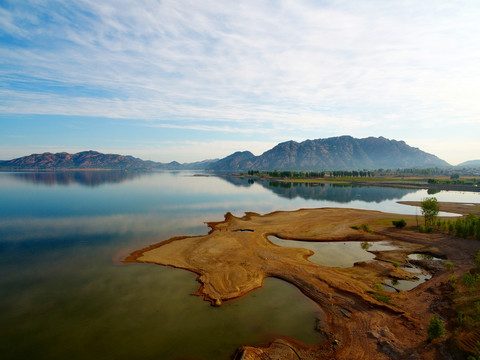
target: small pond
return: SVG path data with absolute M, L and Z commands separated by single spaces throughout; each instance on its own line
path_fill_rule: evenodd
M 373 260 L 375 256 L 371 251 L 390 251 L 400 248 L 388 241 L 368 242 L 326 242 L 287 240 L 271 235 L 267 237 L 271 242 L 279 246 L 294 248 L 305 248 L 314 251 L 313 255 L 309 257 L 310 261 L 323 266 L 336 267 L 352 267 L 356 262 Z M 406 291 L 410 290 L 431 278 L 430 274 L 415 265 L 411 264 L 408 266 L 402 267 L 402 269 L 415 274 L 418 280 L 402 280 L 386 279 L 384 282 L 384 287 L 386 291 L 397 291 L 401 290 Z M 409 255 L 409 259 L 416 260 L 440 260 L 430 255 L 414 253 Z

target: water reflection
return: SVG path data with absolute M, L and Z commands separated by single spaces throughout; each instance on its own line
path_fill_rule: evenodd
M 376 256 L 367 251 L 362 251 L 362 245 L 358 242 L 325 242 L 290 240 L 282 239 L 272 235 L 268 236 L 268 238 L 271 242 L 281 247 L 298 248 L 305 248 L 314 251 L 314 254 L 309 257 L 308 260 L 319 265 L 333 267 L 352 267 L 356 262 L 372 260 Z
M 4 275 L 0 280 L 2 295 L 0 314 L 2 318 L 0 350 L 3 359 L 86 359 L 90 358 L 111 359 L 155 359 L 172 360 L 182 358 L 192 358 L 205 360 L 228 359 L 240 345 L 265 343 L 277 336 L 295 337 L 308 344 L 320 341 L 320 334 L 314 330 L 315 318 L 319 311 L 318 307 L 291 285 L 276 279 L 267 279 L 263 288 L 249 294 L 239 301 L 224 304 L 221 308 L 214 308 L 197 296 L 190 296 L 198 287 L 194 274 L 181 270 L 146 264 L 134 264 L 126 266 L 112 266 L 108 257 L 118 240 L 108 236 L 101 238 L 68 239 L 65 244 L 38 244 L 27 246 L 20 244 L 0 245 L 0 270 Z
M 69 186 L 67 185 L 77 184 L 94 187 L 104 184 L 110 184 L 119 183 L 135 179 L 152 173 L 151 172 L 133 171 L 65 171 L 61 172 L 13 172 L 8 174 L 16 179 L 31 183 L 38 185 L 50 185 L 48 186 L 58 185 Z
M 173 236 L 205 234 L 208 230 L 204 222 L 222 220 L 227 210 L 240 217 L 247 211 L 265 213 L 277 210 L 294 210 L 304 207 L 341 206 L 343 202 L 354 201 L 347 206 L 380 210 L 407 211 L 411 208 L 389 202 L 366 204 L 387 199 L 397 199 L 418 201 L 427 195 L 425 191 L 385 188 L 287 185 L 283 188 L 267 182 L 258 184 L 239 179 L 227 181 L 217 177 L 194 177 L 184 172 L 155 172 L 83 171 L 48 173 L 0 173 L 0 274 L 0 291 L 2 298 L 0 305 L 0 351 L 3 359 L 72 359 L 101 358 L 128 359 L 172 359 L 183 357 L 214 360 L 228 358 L 239 345 L 265 342 L 276 336 L 290 336 L 306 342 L 317 342 L 319 334 L 314 332 L 314 319 L 319 309 L 292 286 L 276 279 L 267 279 L 264 287 L 235 302 L 229 303 L 219 309 L 210 307 L 198 297 L 188 296 L 198 288 L 195 275 L 178 270 L 144 264 L 114 267 L 114 259 L 123 259 L 129 252 Z M 477 195 L 441 192 L 438 200 L 474 203 Z M 318 254 L 327 253 L 327 249 L 318 249 Z M 345 249 L 340 249 L 341 254 L 347 260 Z M 330 251 L 329 258 L 336 258 Z
M 310 200 L 321 200 L 334 201 L 340 203 L 348 203 L 355 200 L 361 200 L 367 202 L 372 202 L 379 203 L 386 200 L 397 200 L 403 198 L 405 195 L 419 191 L 416 189 L 412 189 L 385 187 L 363 186 L 359 186 L 347 184 L 336 184 L 287 182 L 273 181 L 254 181 L 250 179 L 234 177 L 221 177 L 226 181 L 236 186 L 248 187 L 256 183 L 281 197 L 290 199 L 299 198 Z

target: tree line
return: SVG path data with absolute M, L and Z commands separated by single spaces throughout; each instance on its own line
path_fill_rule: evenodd
M 439 176 L 449 176 L 452 184 L 459 184 L 464 180 L 459 180 L 460 176 L 474 176 L 478 174 L 480 170 L 472 169 L 458 169 L 440 168 L 436 167 L 434 168 L 409 168 L 387 169 L 381 168 L 370 170 L 329 170 L 307 171 L 291 171 L 287 170 L 279 171 L 276 170 L 270 171 L 249 170 L 247 175 L 267 175 L 273 177 L 298 178 L 319 178 L 327 176 L 336 177 L 364 177 L 385 176 L 399 176 L 403 177 L 416 176 L 426 177 L 430 176 L 434 177 Z M 432 177 L 429 181 L 432 183 L 440 183 L 440 181 Z M 473 184 L 478 183 L 478 180 L 473 179 Z M 443 182 L 447 180 L 440 180 Z
M 299 171 L 267 171 L 261 172 L 257 170 L 249 170 L 248 175 L 252 176 L 259 175 L 266 175 L 273 178 L 291 178 L 295 179 L 306 178 L 323 178 L 327 176 L 332 177 L 374 177 L 376 172 L 364 170 L 358 171 L 344 171 L 340 170 L 336 171 L 311 171 L 307 172 Z
M 473 237 L 480 240 L 480 218 L 474 214 L 470 214 L 465 217 L 460 217 L 455 220 L 436 219 L 439 212 L 439 205 L 437 200 L 434 196 L 430 198 L 425 198 L 420 204 L 425 221 L 425 226 L 420 226 L 419 228 L 420 232 L 432 232 L 435 226 L 439 231 L 448 233 L 459 237 L 466 238 Z

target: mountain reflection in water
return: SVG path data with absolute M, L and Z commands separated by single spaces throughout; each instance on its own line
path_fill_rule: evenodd
M 78 184 L 92 187 L 104 184 L 113 184 L 131 180 L 150 174 L 149 172 L 137 171 L 125 171 L 103 170 L 96 171 L 71 171 L 49 172 L 17 172 L 9 173 L 9 175 L 19 180 L 21 180 L 39 185 L 62 185 L 66 186 L 74 184 Z
M 299 198 L 310 200 L 323 200 L 334 201 L 340 203 L 348 203 L 355 200 L 361 200 L 367 202 L 372 202 L 379 203 L 386 200 L 394 200 L 403 198 L 407 194 L 418 192 L 418 189 L 413 189 L 386 187 L 362 186 L 343 184 L 306 183 L 294 182 L 268 181 L 254 181 L 250 179 L 234 177 L 221 177 L 226 181 L 238 187 L 248 187 L 256 183 L 269 190 L 281 197 L 290 199 Z

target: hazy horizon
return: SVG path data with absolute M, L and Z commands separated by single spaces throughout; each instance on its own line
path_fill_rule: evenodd
M 198 162 L 215 160 L 219 160 L 224 157 L 215 157 L 217 158 L 199 159 L 201 160 L 181 162 L 174 159 L 166 161 L 157 161 L 163 163 L 178 162 L 184 164 Z M 47 153 L 54 153 L 52 154 L 69 152 L 65 151 L 58 151 L 54 152 L 48 151 L 43 151 L 45 152 L 39 153 L 26 154 L 12 159 L 0 159 L 0 161 L 5 161 L 12 160 L 18 158 L 27 157 L 31 155 L 35 155 Z M 101 153 L 103 153 L 99 151 L 94 149 L 86 149 L 78 151 L 69 154 L 73 154 L 82 152 L 95 151 Z M 471 161 L 480 161 L 480 159 L 470 159 L 464 161 L 460 163 L 454 164 L 448 163 L 453 166 L 456 166 L 464 162 Z M 116 155 L 128 156 L 132 156 L 131 154 L 125 153 L 114 154 Z M 136 157 L 146 161 L 156 161 L 151 159 L 146 158 Z M 251 151 L 247 149 L 239 149 L 238 152 Z M 252 153 L 256 156 L 261 156 L 264 152 L 260 153 Z M 387 139 L 390 140 L 395 140 L 402 141 L 397 139 Z M 308 140 L 318 140 L 316 139 L 305 139 Z M 266 151 L 271 150 L 267 149 Z M 232 154 L 227 154 L 230 155 Z M 445 159 L 440 159 L 443 160 Z
M 381 0 L 353 1 L 243 1 L 235 4 L 216 1 L 139 1 L 135 2 L 78 0 L 74 2 L 55 0 L 28 2 L 5 0 L 0 5 L 0 159 L 7 160 L 36 153 L 94 151 L 131 155 L 145 160 L 191 162 L 224 157 L 236 151 L 248 150 L 257 155 L 286 140 L 300 141 L 346 135 L 361 138 L 372 136 L 405 141 L 409 145 L 435 155 L 453 165 L 480 158 L 480 103 L 477 98 L 480 91 L 480 2 L 435 0 L 386 2 Z

